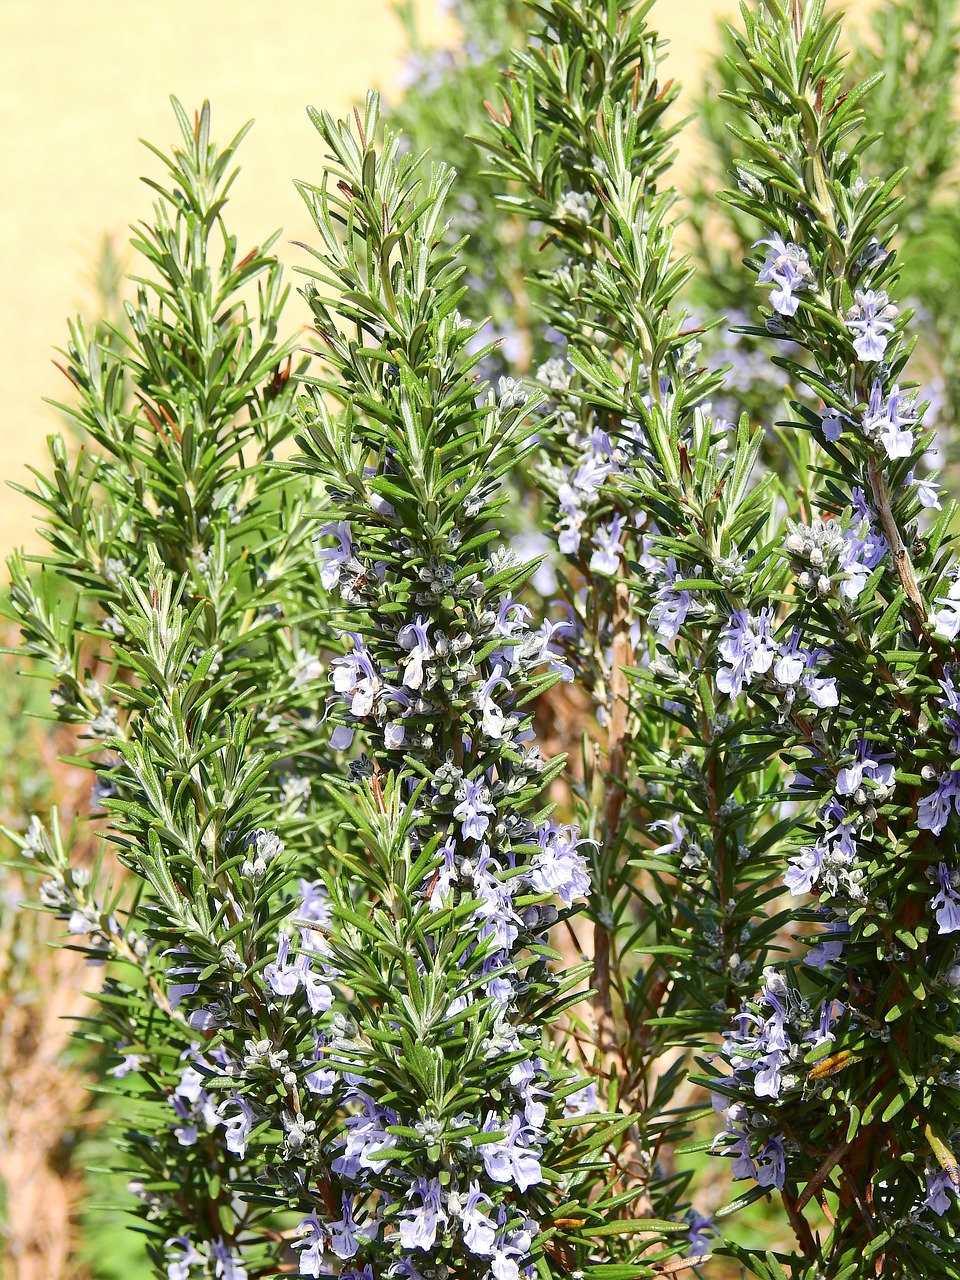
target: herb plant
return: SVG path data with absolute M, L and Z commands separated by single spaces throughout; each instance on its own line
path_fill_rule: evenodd
M 871 101 L 892 120 L 897 99 L 844 66 L 840 21 L 817 0 L 745 3 L 723 74 L 724 218 L 698 198 L 694 221 L 701 262 L 681 255 L 682 207 L 669 179 L 679 128 L 652 5 L 603 0 L 463 5 L 470 31 L 510 33 L 472 50 L 456 142 L 462 179 L 443 157 L 445 69 L 420 60 L 419 88 L 385 125 L 376 94 L 346 122 L 312 111 L 326 155 L 319 183 L 298 183 L 316 225 L 302 293 L 311 320 L 309 364 L 280 333 L 286 292 L 271 241 L 244 255 L 224 225 L 235 148 L 212 143 L 208 107 L 181 128 L 152 223 L 134 235 L 145 268 L 123 327 L 72 331 L 66 361 L 83 448 L 74 458 L 58 438 L 35 489 L 51 551 L 33 567 L 14 557 L 12 601 L 27 653 L 49 677 L 56 714 L 78 726 L 97 786 L 101 833 L 125 870 L 114 882 L 75 866 L 57 819 L 11 835 L 73 946 L 107 969 L 97 1018 L 82 1029 L 109 1054 L 109 1082 L 133 1108 L 121 1141 L 159 1277 L 378 1276 L 630 1280 L 673 1274 L 838 1280 L 959 1275 L 960 821 L 960 578 L 951 540 L 956 511 L 937 481 L 923 357 L 924 324 L 901 295 L 927 192 L 946 182 L 955 133 L 942 91 L 905 197 L 871 129 Z M 910 68 L 917 100 L 932 88 L 905 48 L 913 21 L 945 69 L 955 65 L 957 34 L 947 9 L 888 3 L 876 29 L 889 66 Z M 720 335 L 734 312 L 750 379 L 724 368 Z M 709 237 L 724 220 L 744 263 L 712 254 Z

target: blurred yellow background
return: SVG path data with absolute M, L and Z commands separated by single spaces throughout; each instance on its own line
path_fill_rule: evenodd
M 137 180 L 142 173 L 159 174 L 159 164 L 137 142 L 142 136 L 166 149 L 176 128 L 167 97 L 175 93 L 189 111 L 210 97 L 215 136 L 223 142 L 251 116 L 257 123 L 241 149 L 242 174 L 233 191 L 231 225 L 249 248 L 282 225 L 281 256 L 289 267 L 305 259 L 288 241 L 311 238 L 311 226 L 292 184 L 294 176 L 316 181 L 323 151 L 303 109 L 309 103 L 341 115 L 370 85 L 395 95 L 404 39 L 387 0 L 209 0 L 0 0 L 0 166 L 6 196 L 0 209 L 0 380 L 3 407 L 0 422 L 0 479 L 28 481 L 25 465 L 44 465 L 46 434 L 61 427 L 57 415 L 42 398 L 67 398 L 72 389 L 51 364 L 52 348 L 66 344 L 65 318 L 90 301 L 84 283 L 103 232 L 114 232 L 122 245 L 127 224 L 149 214 L 151 193 Z M 671 43 L 668 74 L 693 87 L 714 37 L 714 17 L 735 12 L 734 0 L 659 0 L 653 19 Z M 24 543 L 37 547 L 30 501 L 4 486 L 0 500 L 0 553 Z M 438 44 L 454 39 L 453 25 L 437 13 L 436 0 L 419 0 L 423 32 Z M 681 138 L 681 163 L 692 142 Z

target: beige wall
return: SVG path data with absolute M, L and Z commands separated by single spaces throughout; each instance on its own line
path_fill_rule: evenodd
M 303 109 L 309 103 L 341 112 L 371 84 L 393 92 L 402 38 L 388 0 L 61 0 L 0 0 L 0 175 L 4 184 L 0 214 L 0 479 L 26 479 L 25 464 L 43 465 L 45 435 L 60 426 L 42 397 L 65 398 L 71 389 L 51 364 L 52 348 L 65 342 L 65 318 L 86 301 L 83 280 L 102 232 L 118 231 L 149 212 L 149 194 L 137 178 L 158 168 L 136 140 L 141 136 L 163 146 L 173 140 L 175 124 L 166 98 L 174 92 L 189 110 L 210 97 L 216 134 L 222 139 L 253 115 L 257 124 L 242 148 L 243 173 L 233 192 L 232 225 L 251 246 L 280 225 L 287 239 L 310 238 L 310 228 L 290 179 L 316 178 L 322 150 Z M 673 44 L 669 74 L 695 83 L 698 63 L 712 41 L 714 14 L 735 11 L 731 0 L 659 0 L 655 19 Z M 29 501 L 5 488 L 0 493 L 0 553 L 26 541 L 35 546 Z M 420 0 L 425 29 L 438 39 L 449 38 L 450 28 L 435 16 L 435 0 Z M 289 246 L 282 251 L 291 265 L 304 257 Z

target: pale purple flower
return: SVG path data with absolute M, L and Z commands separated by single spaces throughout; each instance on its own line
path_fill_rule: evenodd
M 111 779 L 98 775 L 90 794 L 90 806 L 92 811 L 101 812 L 104 808 L 104 801 L 117 795 L 116 783 Z
M 492 629 L 495 634 L 507 639 L 523 629 L 525 624 L 531 615 L 530 608 L 514 600 L 509 596 L 502 596 L 499 602 L 496 618 Z
M 408 652 L 402 683 L 408 688 L 419 689 L 423 686 L 424 672 L 424 663 L 435 655 L 427 633 L 428 624 L 422 615 L 417 615 L 414 621 L 400 628 L 397 637 L 399 645 Z
M 448 1216 L 443 1207 L 443 1198 L 441 1185 L 437 1179 L 428 1180 L 420 1177 L 407 1194 L 409 1199 L 419 1198 L 419 1205 L 400 1214 L 398 1219 L 400 1246 L 408 1250 L 418 1249 L 427 1252 L 433 1248 L 438 1230 L 447 1224 Z
M 802 896 L 810 893 L 813 886 L 819 878 L 823 864 L 823 848 L 818 844 L 802 847 L 797 854 L 788 864 L 784 877 L 785 885 L 793 896 Z
M 512 1002 L 515 994 L 514 984 L 508 975 L 501 975 L 493 977 L 484 984 L 484 990 L 491 1000 L 496 1002 L 505 1008 Z
M 738 1154 L 732 1165 L 732 1172 L 734 1179 L 750 1177 L 756 1179 L 756 1164 L 750 1153 L 750 1135 L 745 1127 L 750 1121 L 750 1112 L 746 1106 L 738 1102 L 734 1102 L 714 1092 L 712 1098 L 713 1109 L 722 1115 L 726 1123 L 726 1129 L 716 1136 L 712 1145 L 714 1149 L 720 1147 L 725 1155 Z M 733 1144 L 728 1140 L 734 1138 Z
M 760 1003 L 767 1005 L 771 1012 L 765 1017 L 744 1008 L 738 1016 L 736 1028 L 725 1034 L 724 1052 L 737 1072 L 754 1072 L 753 1087 L 757 1097 L 779 1098 L 782 1081 L 782 1067 L 789 1053 L 790 1041 L 786 1026 L 786 1011 L 782 1002 L 787 994 L 786 984 L 780 975 L 768 969 L 766 973 L 766 981 L 760 996 Z
M 171 1095 L 169 1102 L 178 1118 L 183 1123 L 173 1126 L 173 1131 L 180 1146 L 187 1147 L 197 1144 L 199 1135 L 199 1128 L 192 1110 L 179 1098 Z
M 860 739 L 856 744 L 854 761 L 838 771 L 835 787 L 836 793 L 841 796 L 853 794 L 867 783 L 871 783 L 878 788 L 889 788 L 894 784 L 895 768 L 890 755 L 876 750 L 867 739 Z
M 515 993 L 513 981 L 514 973 L 504 971 L 504 966 L 510 964 L 510 954 L 506 949 L 499 952 L 487 954 L 482 964 L 481 973 L 488 979 L 484 984 L 484 991 L 490 998 L 506 1008 L 512 1001 Z
M 317 1065 L 316 1069 L 304 1075 L 304 1083 L 309 1092 L 319 1096 L 330 1096 L 337 1082 L 338 1073 L 334 1070 Z M 314 1033 L 314 1047 L 312 1061 L 319 1065 L 323 1060 L 323 1051 L 326 1045 L 326 1038 Z
M 813 846 L 803 846 L 788 865 L 785 875 L 785 883 L 792 894 L 799 896 L 810 892 L 823 873 L 824 864 L 827 859 L 834 865 L 852 863 L 857 851 L 854 823 L 855 819 L 847 813 L 840 801 L 835 797 L 831 797 L 827 804 L 820 809 L 818 815 L 828 827 Z
M 843 431 L 843 421 L 839 414 L 835 411 L 830 411 L 821 415 L 821 426 L 823 431 L 824 437 L 827 442 L 835 442 L 841 438 Z
M 474 1181 L 470 1185 L 459 1216 L 464 1244 L 470 1252 L 477 1256 L 489 1256 L 493 1251 L 497 1228 L 493 1220 L 483 1212 L 481 1205 L 492 1208 L 492 1200 L 480 1190 L 478 1182 Z
M 847 313 L 846 325 L 856 336 L 853 343 L 854 351 L 860 360 L 874 362 L 882 360 L 889 340 L 888 335 L 894 331 L 894 323 L 899 313 L 896 307 L 891 304 L 885 291 L 862 291 L 855 292 L 855 303 Z
M 607 575 L 614 575 L 618 572 L 622 551 L 621 540 L 624 524 L 621 516 L 615 515 L 609 524 L 600 526 L 596 529 L 592 539 L 593 552 L 589 564 L 590 571 Z
M 549 822 L 537 832 L 540 850 L 532 860 L 527 878 L 535 892 L 556 895 L 565 907 L 571 906 L 575 898 L 590 896 L 591 884 L 585 858 L 578 852 L 580 845 L 589 842 L 579 839 L 579 831 L 571 826 L 562 826 Z
M 774 665 L 773 670 L 774 677 L 779 684 L 787 687 L 795 685 L 799 682 L 806 666 L 806 656 L 800 652 L 798 647 L 799 637 L 799 629 L 795 629 L 794 633 L 788 645 L 780 647 L 780 656 Z
M 947 770 L 941 774 L 936 788 L 933 793 L 922 800 L 918 806 L 918 827 L 922 830 L 928 830 L 939 836 L 947 824 L 952 809 L 960 814 L 960 772 Z
M 757 278 L 757 284 L 772 284 L 776 286 L 770 293 L 770 303 L 779 314 L 789 317 L 796 315 L 799 304 L 796 292 L 807 287 L 812 277 L 808 253 L 803 248 L 793 243 L 785 242 L 779 235 L 775 234 L 769 238 L 757 241 L 755 246 L 762 245 L 768 246 L 767 258 Z
M 335 691 L 349 702 L 351 713 L 358 718 L 365 718 L 372 713 L 375 697 L 380 688 L 380 679 L 362 639 L 355 633 L 346 633 L 352 641 L 354 648 L 352 653 L 334 658 L 331 663 L 332 681 Z
M 311 1012 L 315 1015 L 328 1011 L 332 1007 L 333 1001 L 333 993 L 331 988 L 322 976 L 315 971 L 306 957 L 302 957 L 301 962 L 300 978 Z
M 221 1121 L 214 1100 L 203 1086 L 205 1077 L 193 1067 L 186 1067 L 176 1088 L 168 1100 L 181 1124 L 173 1128 L 180 1145 L 191 1146 L 197 1143 L 201 1121 L 207 1130 L 215 1128 Z
M 760 1152 L 756 1180 L 761 1187 L 773 1187 L 778 1190 L 783 1190 L 785 1178 L 785 1154 L 782 1139 L 778 1136 L 771 1136 Z
M 939 934 L 943 935 L 954 932 L 960 931 L 960 893 L 957 886 L 960 881 L 960 876 L 950 870 L 946 863 L 940 862 L 937 869 L 939 892 L 931 899 L 930 908 L 935 910 Z
M 300 986 L 302 962 L 299 958 L 291 963 L 289 959 L 290 937 L 285 933 L 280 933 L 276 961 L 267 965 L 264 970 L 264 979 L 269 988 L 277 995 L 286 997 L 295 993 Z
M 445 1018 L 452 1019 L 470 1007 L 473 1002 L 471 995 L 466 994 L 455 996 L 449 1003 L 445 1011 Z
M 304 1083 L 309 1092 L 318 1096 L 331 1096 L 337 1080 L 337 1072 L 331 1069 L 318 1068 L 304 1075 Z
M 541 660 L 546 662 L 550 670 L 560 675 L 562 682 L 573 682 L 574 674 L 572 667 L 566 662 L 562 653 L 554 643 L 554 636 L 575 632 L 574 624 L 565 618 L 555 622 L 546 618 L 535 634 L 541 643 L 540 654 Z
M 320 573 L 321 583 L 326 590 L 332 590 L 338 585 L 341 567 L 349 560 L 353 553 L 351 525 L 346 520 L 324 526 L 320 531 L 320 536 L 333 535 L 337 540 L 338 546 L 331 548 L 321 548 L 316 550 L 316 557 L 321 566 Z
M 686 1238 L 688 1243 L 687 1252 L 688 1256 L 699 1256 L 709 1253 L 711 1248 L 711 1237 L 718 1237 L 719 1233 L 714 1224 L 712 1217 L 702 1214 L 694 1208 L 690 1208 L 685 1215 L 685 1219 L 689 1225 Z
M 277 960 L 264 968 L 264 981 L 277 996 L 288 997 L 303 989 L 312 1012 L 316 1014 L 327 1011 L 333 1004 L 333 992 L 323 977 L 313 969 L 310 960 L 305 954 L 291 961 L 289 957 L 290 939 L 286 933 L 281 933 L 278 942 Z M 306 937 L 309 948 L 315 953 L 322 954 L 326 945 L 323 939 L 312 933 L 308 927 L 301 930 L 301 937 Z
M 370 1223 L 363 1229 L 359 1228 L 353 1217 L 353 1197 L 345 1193 L 341 1199 L 342 1218 L 330 1224 L 327 1229 L 330 1237 L 330 1249 L 340 1260 L 346 1260 L 355 1256 L 362 1245 L 367 1244 L 377 1235 L 378 1223 Z
M 589 434 L 582 440 L 586 447 L 595 457 L 607 460 L 612 460 L 614 449 L 614 445 L 609 432 L 594 424 Z
M 414 1265 L 410 1256 L 402 1255 L 392 1262 L 386 1272 L 388 1278 L 399 1277 L 403 1280 L 424 1280 L 424 1278 Z M 347 1272 L 344 1280 L 375 1280 L 371 1266 L 369 1263 L 358 1277 L 355 1272 Z
M 719 668 L 717 678 L 718 688 L 732 697 L 738 697 L 745 684 L 751 683 L 754 676 L 768 672 L 778 651 L 771 634 L 772 610 L 764 607 L 756 617 L 746 611 L 736 610 L 721 633 L 718 647 L 721 658 L 726 665 Z
M 951 582 L 946 597 L 936 597 L 935 603 L 944 606 L 933 614 L 933 621 L 936 634 L 951 641 L 955 640 L 960 632 L 960 578 L 956 578 Z
M 95 933 L 98 929 L 98 918 L 95 909 L 91 907 L 86 907 L 82 909 L 76 909 L 71 912 L 67 924 L 67 932 L 74 936 L 82 936 Z
M 461 822 L 461 829 L 464 838 L 480 839 L 488 829 L 491 815 L 496 811 L 490 801 L 490 793 L 483 779 L 473 780 L 465 779 L 458 790 L 458 803 L 453 812 L 453 816 Z
M 584 512 L 581 506 L 581 497 L 570 484 L 565 483 L 558 488 L 558 501 L 561 517 L 558 526 L 558 547 L 563 554 L 572 556 L 578 554 L 581 538 L 580 532 L 584 519 Z
M 336 725 L 333 730 L 330 737 L 330 748 L 337 751 L 344 751 L 348 750 L 352 744 L 355 733 L 354 729 L 346 725 Z
M 537 1149 L 530 1144 L 531 1136 L 522 1118 L 517 1115 L 512 1116 L 507 1127 L 494 1112 L 489 1112 L 483 1126 L 483 1131 L 489 1133 L 508 1128 L 505 1136 L 494 1142 L 482 1144 L 477 1149 L 488 1177 L 494 1182 L 515 1184 L 521 1192 L 542 1181 L 542 1173 Z
M 942 707 L 957 714 L 944 717 L 944 725 L 951 733 L 951 748 L 955 755 L 960 755 L 960 691 L 954 682 L 957 669 L 950 669 L 939 683 L 944 696 L 938 700 Z
M 816 1029 L 811 1029 L 805 1037 L 821 1055 L 818 1061 L 827 1056 L 830 1050 L 830 1046 L 835 1043 L 836 1037 L 833 1028 L 843 1015 L 845 1007 L 841 1000 L 831 999 L 821 1002 L 819 1023 Z
M 768 1096 L 772 1098 L 778 1098 L 782 1085 L 782 1072 L 783 1058 L 780 1050 L 772 1050 L 761 1060 L 762 1065 L 755 1075 L 754 1080 L 754 1089 L 757 1097 Z
M 301 1220 L 296 1232 L 300 1238 L 292 1242 L 292 1248 L 300 1251 L 299 1262 L 300 1275 L 318 1280 L 323 1271 L 323 1259 L 327 1234 L 325 1226 L 319 1222 L 316 1211 Z
M 493 694 L 495 689 L 502 685 L 509 689 L 510 685 L 503 675 L 503 667 L 496 666 L 491 676 L 478 687 L 475 696 L 477 709 L 481 711 L 481 728 L 486 737 L 498 741 L 503 735 L 506 723 L 506 717 L 504 712 L 494 699 Z
M 539 1059 L 534 1062 L 528 1059 L 514 1065 L 509 1077 L 509 1083 L 517 1092 L 524 1104 L 524 1117 L 531 1130 L 537 1131 L 542 1129 L 546 1116 L 546 1106 L 543 1099 L 551 1097 L 549 1091 L 538 1084 L 538 1067 L 542 1069 L 542 1063 Z
M 837 798 L 832 796 L 818 812 L 818 816 L 827 824 L 831 822 L 837 824 L 826 832 L 825 838 L 833 843 L 834 851 L 838 851 L 848 858 L 852 858 L 856 854 L 857 846 L 855 833 L 856 827 L 855 818 L 849 814 Z
M 852 490 L 852 503 L 854 510 L 854 520 L 844 532 L 844 549 L 840 558 L 840 568 L 849 575 L 840 585 L 840 593 L 849 600 L 860 597 L 870 575 L 884 559 L 890 549 L 886 539 L 873 524 L 874 513 L 866 502 L 862 491 L 858 486 Z
M 799 649 L 800 629 L 796 627 L 789 642 L 780 648 L 780 656 L 774 665 L 773 674 L 777 682 L 787 689 L 799 685 L 806 690 L 812 703 L 820 709 L 836 706 L 839 700 L 836 681 L 833 677 L 821 677 L 816 674 L 818 664 L 828 656 L 825 650 L 803 650 Z
M 398 1124 L 397 1114 L 389 1108 L 379 1106 L 367 1094 L 361 1094 L 362 1112 L 345 1118 L 343 1124 L 347 1132 L 341 1152 L 332 1162 L 332 1170 L 345 1178 L 356 1179 L 362 1169 L 375 1169 L 380 1167 L 380 1163 L 376 1158 L 378 1153 L 395 1145 L 396 1139 L 386 1131 L 386 1126 Z
M 926 1194 L 922 1206 L 929 1209 L 939 1217 L 949 1210 L 952 1204 L 951 1195 L 956 1196 L 960 1195 L 960 1191 L 954 1185 L 946 1171 L 940 1168 L 934 1169 L 927 1167 L 925 1171 Z
M 332 1069 L 318 1066 L 315 1070 L 309 1072 L 303 1077 L 304 1084 L 309 1092 L 316 1096 L 327 1097 L 331 1096 L 338 1081 L 338 1073 Z M 320 1063 L 321 1059 L 318 1049 L 315 1060 Z
M 323 882 L 319 880 L 311 881 L 301 878 L 297 880 L 300 900 L 293 918 L 301 928 L 301 940 L 308 946 L 306 935 L 314 928 L 327 928 L 330 923 L 330 910 L 327 890 Z
M 838 705 L 839 697 L 836 679 L 832 677 L 822 677 L 815 675 L 815 665 L 813 670 L 808 669 L 802 680 L 802 684 L 814 706 L 820 709 L 827 709 Z
M 554 562 L 552 543 L 546 535 L 536 530 L 528 530 L 513 537 L 510 541 L 511 548 L 527 563 L 540 557 L 541 562 L 534 571 L 530 581 L 537 593 L 546 599 L 551 597 L 557 590 L 557 576 L 553 566 Z
M 214 1275 L 219 1280 L 247 1280 L 247 1272 L 232 1249 L 224 1243 L 221 1237 L 211 1244 L 211 1256 L 215 1264 Z
M 595 1081 L 590 1081 L 581 1088 L 566 1096 L 563 1102 L 563 1112 L 565 1117 L 582 1116 L 595 1113 L 601 1109 Z
M 648 828 L 650 831 L 659 830 L 669 833 L 670 839 L 650 851 L 655 855 L 663 856 L 680 851 L 688 834 L 678 813 L 674 813 L 670 818 L 660 819 L 650 823 Z
M 108 1074 L 117 1078 L 122 1078 L 131 1072 L 140 1070 L 144 1060 L 141 1056 L 134 1053 L 125 1052 L 119 1063 L 108 1071 Z
M 245 1155 L 249 1135 L 255 1123 L 255 1112 L 241 1095 L 235 1093 L 218 1106 L 217 1113 L 225 1129 L 225 1145 L 229 1151 L 241 1158 Z M 234 1115 L 226 1114 L 228 1109 L 237 1109 Z
M 168 983 L 167 993 L 171 1008 L 176 1008 L 184 998 L 196 994 L 199 989 L 199 984 L 194 981 Z M 166 978 L 181 977 L 191 978 L 203 971 L 203 966 L 195 961 L 190 961 L 184 964 L 170 967 L 166 970 Z M 181 944 L 164 952 L 163 955 L 189 954 L 189 950 L 185 945 Z
M 574 489 L 584 496 L 588 502 L 593 500 L 606 480 L 619 469 L 609 458 L 595 452 L 588 455 L 573 474 L 572 481 Z
M 205 1096 L 203 1084 L 205 1078 L 195 1067 L 186 1067 L 182 1073 L 178 1085 L 174 1091 L 175 1096 L 193 1104 L 201 1101 Z
M 649 623 L 660 639 L 669 644 L 676 639 L 685 621 L 693 602 L 692 594 L 686 590 L 676 591 L 675 583 L 685 580 L 678 571 L 675 560 L 671 557 L 666 562 L 664 568 L 665 580 L 654 594 L 655 603 L 649 615 Z
M 756 1180 L 757 1174 L 757 1165 L 750 1152 L 750 1140 L 748 1134 L 736 1134 L 737 1141 L 728 1148 L 728 1154 L 736 1154 L 731 1166 L 731 1175 L 734 1180 L 749 1178 Z
M 917 499 L 924 509 L 942 510 L 940 486 L 934 480 L 925 477 L 917 478 L 914 470 L 911 470 L 905 478 L 904 484 L 908 487 L 915 486 Z
M 649 615 L 649 623 L 658 636 L 666 643 L 672 643 L 679 634 L 693 601 L 691 593 L 685 590 L 678 592 L 665 585 L 657 591 L 655 604 Z
M 457 879 L 457 871 L 455 861 L 456 846 L 453 841 L 448 839 L 436 852 L 443 855 L 443 862 L 438 869 L 435 883 L 431 892 L 429 903 L 432 910 L 440 910 L 451 902 L 454 891 L 453 887 Z
M 293 687 L 299 689 L 310 683 L 319 679 L 323 673 L 323 664 L 317 656 L 303 649 L 298 649 L 295 654 L 293 662 L 289 670 L 289 677 Z
M 892 387 L 885 404 L 883 400 L 883 386 L 878 379 L 873 385 L 868 408 L 863 420 L 864 433 L 870 438 L 877 436 L 882 442 L 889 458 L 894 459 L 909 456 L 915 446 L 911 428 L 916 419 L 904 414 L 902 405 L 903 399 L 897 384 Z
M 484 845 L 483 851 L 473 876 L 476 897 L 481 901 L 473 916 L 482 940 L 490 939 L 497 950 L 507 950 L 512 947 L 519 935 L 520 920 L 513 905 L 510 882 L 502 882 L 496 875 L 497 868 Z
M 821 971 L 829 964 L 838 962 L 842 958 L 846 937 L 838 938 L 830 936 L 839 933 L 846 935 L 848 927 L 844 922 L 827 922 L 825 932 L 821 936 L 819 941 L 809 950 L 804 958 L 806 964 Z
M 528 1219 L 525 1227 L 510 1231 L 502 1230 L 498 1233 L 491 1262 L 490 1273 L 494 1280 L 519 1280 L 520 1272 L 518 1259 L 525 1257 L 530 1251 L 536 1224 Z M 501 1228 L 506 1219 L 506 1211 L 502 1207 L 499 1214 Z
M 164 1247 L 167 1280 L 189 1280 L 191 1266 L 202 1264 L 204 1260 L 202 1255 L 195 1249 L 188 1235 L 182 1235 L 166 1239 Z

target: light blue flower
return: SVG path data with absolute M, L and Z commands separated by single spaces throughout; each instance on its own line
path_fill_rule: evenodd
M 806 250 L 794 243 L 785 241 L 776 233 L 769 238 L 757 241 L 754 247 L 764 245 L 768 247 L 767 257 L 757 278 L 757 284 L 775 284 L 769 296 L 772 307 L 781 315 L 793 318 L 799 307 L 798 291 L 808 287 L 812 279 L 809 257 Z
M 465 779 L 458 790 L 458 803 L 453 811 L 453 816 L 461 822 L 461 828 L 464 838 L 473 839 L 481 839 L 489 827 L 490 816 L 496 811 L 490 801 L 489 789 L 483 779 L 473 780 Z
M 894 323 L 899 313 L 897 308 L 891 304 L 885 291 L 863 291 L 856 290 L 854 304 L 847 313 L 846 320 L 847 327 L 856 335 L 853 345 L 856 355 L 863 361 L 876 362 L 883 359 L 889 339 L 888 335 L 894 331 Z
M 348 521 L 340 521 L 324 526 L 320 531 L 320 536 L 333 535 L 337 540 L 338 546 L 330 548 L 319 548 L 316 552 L 316 557 L 321 566 L 320 571 L 321 583 L 326 590 L 333 590 L 339 584 L 340 570 L 353 555 L 353 546 L 351 526 Z
M 400 1244 L 403 1249 L 429 1252 L 434 1246 L 438 1230 L 447 1225 L 448 1216 L 443 1206 L 443 1195 L 441 1185 L 437 1179 L 428 1180 L 420 1177 L 407 1194 L 409 1199 L 419 1198 L 419 1205 L 400 1214 L 398 1219 Z
M 493 1252 L 497 1229 L 496 1225 L 480 1206 L 492 1207 L 492 1202 L 488 1196 L 480 1190 L 479 1184 L 474 1180 L 470 1185 L 460 1213 L 460 1219 L 463 1241 L 469 1251 L 478 1256 L 490 1256 Z
M 960 893 L 957 886 L 960 882 L 960 876 L 950 870 L 946 862 L 939 862 L 937 870 L 939 888 L 938 892 L 931 900 L 930 907 L 935 911 L 939 934 L 943 935 L 960 931 Z
M 506 1126 L 495 1113 L 489 1112 L 482 1129 L 486 1133 L 498 1132 L 505 1127 L 508 1132 L 499 1140 L 481 1145 L 478 1151 L 488 1177 L 494 1182 L 515 1184 L 521 1192 L 543 1180 L 538 1151 L 531 1143 L 531 1134 L 524 1120 L 519 1115 L 513 1115 Z

